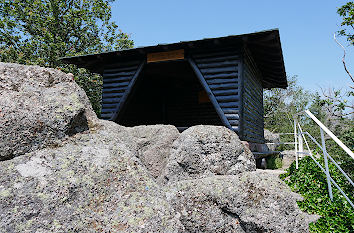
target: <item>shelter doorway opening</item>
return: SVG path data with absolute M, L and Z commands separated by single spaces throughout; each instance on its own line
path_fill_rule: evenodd
M 181 131 L 192 126 L 201 124 L 206 125 L 223 125 L 214 107 L 210 101 L 203 87 L 200 83 L 189 63 L 185 61 L 167 61 L 169 62 L 151 63 L 147 64 L 142 71 L 136 81 L 125 103 L 123 103 L 122 109 L 115 121 L 120 124 L 126 126 L 148 125 L 161 124 L 168 124 L 176 126 Z

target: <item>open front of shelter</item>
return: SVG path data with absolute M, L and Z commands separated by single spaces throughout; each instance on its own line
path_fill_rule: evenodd
M 194 125 L 223 125 L 237 133 L 242 140 L 254 143 L 264 143 L 263 88 L 287 88 L 287 83 L 278 29 L 260 32 L 219 38 L 215 38 L 146 47 L 106 53 L 67 58 L 63 58 L 64 61 L 103 75 L 103 86 L 101 118 L 113 121 L 125 126 L 130 126 L 160 124 L 170 124 L 176 126 L 179 130 L 183 130 Z

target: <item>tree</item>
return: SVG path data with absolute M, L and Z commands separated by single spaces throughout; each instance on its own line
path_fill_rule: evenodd
M 281 132 L 292 132 L 292 124 L 293 116 L 297 113 L 305 110 L 310 103 L 311 97 L 310 93 L 298 85 L 296 76 L 288 78 L 288 88 L 286 89 L 275 88 L 270 90 L 265 90 L 263 95 L 264 99 L 264 105 L 265 127 L 266 128 L 272 131 Z
M 61 57 L 103 52 L 109 50 L 117 50 L 125 48 L 129 48 L 133 46 L 133 42 L 129 40 L 129 36 L 121 31 L 115 23 L 111 21 L 111 8 L 110 4 L 116 0 L 0 0 L 0 61 L 5 62 L 14 62 L 24 64 L 32 64 L 47 67 L 58 68 L 64 71 L 73 73 L 77 82 L 83 87 L 91 101 L 96 112 L 99 113 L 99 103 L 101 90 L 102 78 L 96 75 L 93 75 L 82 69 L 77 69 L 76 67 L 63 64 L 59 59 Z
M 349 90 L 344 92 L 344 93 L 340 90 L 331 90 L 326 92 L 322 91 L 322 93 L 326 98 L 327 106 L 333 107 L 336 115 L 340 114 L 353 115 L 354 113 L 354 106 L 352 103 L 348 102 L 348 98 L 354 97 L 354 86 L 349 85 Z M 341 25 L 342 29 L 338 31 L 338 34 L 346 37 L 350 45 L 354 45 L 354 36 L 353 31 L 354 27 L 353 23 L 354 23 L 354 1 L 350 1 L 345 4 L 337 9 L 337 13 L 342 17 Z M 345 60 L 346 54 L 346 50 L 344 46 L 336 39 L 336 35 L 334 33 L 334 39 L 337 44 L 342 48 L 344 53 L 342 59 L 344 69 L 350 78 L 350 79 L 354 85 L 354 78 L 347 67 Z M 344 111 L 346 110 L 348 111 L 345 114 Z
M 347 37 L 347 39 L 351 45 L 354 45 L 354 36 L 353 32 L 354 28 L 354 3 L 353 1 L 349 1 L 349 2 L 339 8 L 338 7 L 337 13 L 342 17 L 342 21 L 341 24 L 342 28 L 338 33 L 343 36 Z

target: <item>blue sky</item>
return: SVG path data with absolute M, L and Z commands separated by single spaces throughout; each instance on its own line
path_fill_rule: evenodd
M 333 41 L 333 33 L 339 29 L 340 19 L 336 12 L 337 8 L 347 2 L 343 0 L 299 0 L 295 1 L 279 0 L 251 0 L 247 1 L 229 0 L 151 0 L 147 1 L 139 0 L 119 0 L 112 5 L 113 19 L 125 33 L 129 33 L 137 46 L 143 46 L 182 41 L 247 33 L 275 28 L 279 28 L 284 57 L 285 65 L 288 76 L 298 75 L 299 84 L 311 91 L 318 91 L 322 88 L 344 88 L 350 84 L 349 78 L 344 71 L 341 61 L 343 53 L 339 46 Z M 353 46 L 347 48 L 347 66 L 354 74 L 354 50 Z M 344 38 L 337 38 L 344 44 L 348 45 Z

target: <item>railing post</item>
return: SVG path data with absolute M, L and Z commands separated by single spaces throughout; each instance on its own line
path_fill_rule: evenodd
M 298 145 L 298 150 L 300 153 L 300 155 L 303 151 L 304 153 L 303 146 L 303 138 L 301 130 L 298 134 L 298 141 L 299 147 Z
M 328 164 L 327 154 L 325 142 L 324 133 L 321 127 L 320 129 L 321 137 L 323 153 L 324 156 L 325 168 L 327 180 L 328 188 L 329 195 L 331 200 L 333 201 L 333 196 L 332 192 L 330 176 Z
M 294 119 L 294 133 L 295 147 L 295 151 L 296 165 L 296 169 L 298 169 L 298 157 L 297 142 L 297 136 L 298 138 L 297 131 L 297 121 L 295 117 Z

